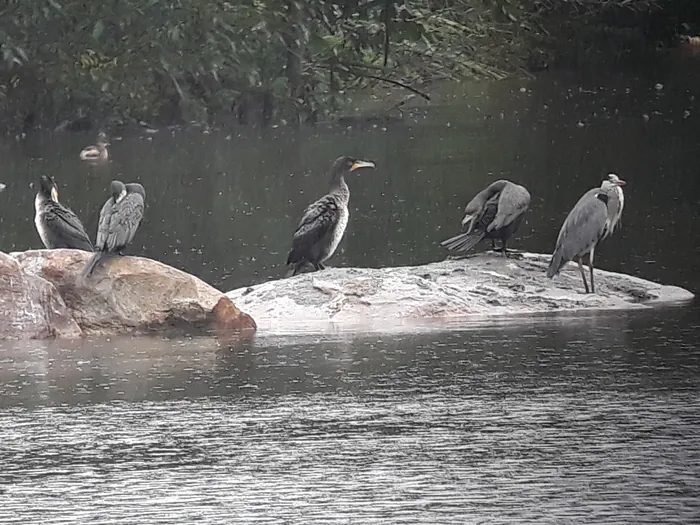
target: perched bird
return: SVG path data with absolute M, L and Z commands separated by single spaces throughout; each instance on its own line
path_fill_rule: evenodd
M 123 255 L 123 250 L 132 241 L 143 218 L 145 199 L 145 191 L 142 185 L 137 183 L 125 184 L 115 179 L 110 186 L 111 195 L 101 209 L 95 246 L 97 251 L 86 265 L 83 275 L 87 276 L 91 275 L 98 264 L 105 257 L 116 254 Z
M 466 231 L 442 242 L 441 245 L 451 251 L 465 252 L 471 249 L 483 239 L 490 239 L 494 250 L 496 249 L 495 240 L 499 238 L 502 242 L 502 252 L 507 256 L 507 243 L 510 238 L 517 230 L 530 203 L 531 198 L 529 193 L 525 187 L 506 180 L 497 180 L 480 192 L 467 204 L 462 222 L 462 229 L 466 227 Z
M 348 204 L 349 200 L 349 189 L 345 180 L 345 175 L 363 168 L 375 168 L 375 163 L 342 156 L 335 160 L 331 168 L 330 173 L 332 179 L 329 193 L 319 199 L 306 208 L 293 236 L 292 247 L 288 255 L 287 262 L 289 269 L 288 275 L 296 275 L 304 265 L 310 264 L 317 270 L 325 268 L 323 262 L 332 256 L 341 240 L 347 227 L 349 216 Z
M 97 144 L 88 146 L 80 152 L 80 160 L 105 161 L 108 159 L 108 152 L 107 147 L 109 144 L 105 133 L 101 132 L 98 135 L 98 139 Z
M 47 249 L 68 248 L 94 252 L 93 245 L 83 225 L 73 211 L 61 204 L 58 200 L 58 193 L 56 184 L 52 176 L 42 175 L 39 182 L 39 189 L 35 198 L 35 226 L 43 244 Z
M 565 264 L 570 261 L 577 261 L 586 293 L 595 293 L 594 274 L 594 257 L 596 248 L 599 242 L 610 235 L 619 221 L 624 200 L 620 200 L 621 186 L 626 183 L 615 176 L 603 182 L 600 188 L 593 188 L 582 196 L 568 215 L 561 228 L 553 255 L 547 270 L 547 277 L 552 278 L 559 273 Z M 589 266 L 591 285 L 589 289 L 583 266 L 584 262 Z

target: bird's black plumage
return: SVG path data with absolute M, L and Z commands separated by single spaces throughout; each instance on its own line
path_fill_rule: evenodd
M 145 191 L 142 185 L 137 183 L 124 184 L 120 181 L 114 180 L 110 187 L 111 195 L 101 209 L 95 246 L 97 252 L 89 262 L 83 274 L 89 276 L 94 270 L 97 265 L 105 256 L 121 253 L 131 243 L 143 218 L 145 202 Z
M 82 223 L 73 211 L 61 204 L 58 200 L 58 193 L 56 184 L 52 176 L 42 175 L 39 182 L 39 189 L 35 198 L 35 226 L 44 246 L 48 249 L 68 248 L 89 251 L 94 251 L 93 245 Z
M 465 252 L 471 249 L 483 239 L 490 239 L 495 248 L 494 240 L 501 240 L 503 244 L 503 253 L 507 255 L 507 242 L 518 229 L 529 206 L 531 197 L 526 188 L 506 180 L 499 180 L 494 182 L 475 196 L 465 207 L 465 215 L 462 224 L 466 231 L 444 241 L 440 245 L 451 251 Z
M 292 247 L 287 257 L 288 275 L 296 275 L 304 265 L 310 264 L 317 270 L 324 268 L 323 262 L 333 255 L 344 234 L 349 218 L 348 204 L 349 200 L 349 189 L 344 178 L 346 174 L 362 168 L 375 168 L 373 163 L 347 157 L 339 157 L 332 166 L 330 172 L 332 179 L 330 192 L 313 203 L 306 208 L 293 236 Z

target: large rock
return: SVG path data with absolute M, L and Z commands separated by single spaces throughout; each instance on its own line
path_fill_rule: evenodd
M 69 310 L 54 286 L 43 278 L 26 273 L 17 261 L 7 254 L 0 252 L 0 339 L 13 338 L 75 337 L 81 335 L 81 329 L 73 319 Z
M 222 293 L 194 276 L 153 260 L 137 257 L 115 257 L 107 259 L 89 278 L 82 278 L 81 273 L 91 254 L 82 250 L 35 250 L 11 254 L 26 273 L 45 279 L 55 286 L 73 318 L 85 333 L 106 335 L 130 332 L 140 332 L 170 328 L 179 328 L 191 331 L 213 331 L 228 342 L 239 336 L 250 337 L 255 333 L 256 325 L 252 318 L 241 311 Z
M 492 252 L 464 259 L 443 261 L 420 266 L 376 269 L 335 268 L 231 291 L 227 295 L 240 307 L 254 316 L 261 331 L 275 334 L 313 331 L 346 330 L 379 331 L 412 330 L 419 324 L 439 325 L 447 321 L 452 325 L 463 320 L 483 320 L 492 316 L 507 316 L 561 311 L 647 308 L 654 304 L 691 300 L 694 295 L 681 288 L 659 284 L 622 274 L 595 270 L 597 294 L 584 294 L 580 274 L 576 265 L 570 264 L 554 280 L 546 279 L 545 270 L 549 256 L 522 253 L 522 258 L 505 258 Z

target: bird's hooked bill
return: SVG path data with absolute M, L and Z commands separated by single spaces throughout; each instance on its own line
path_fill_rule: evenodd
M 362 168 L 375 168 L 375 164 L 373 162 L 367 161 L 358 160 L 353 163 L 351 170 L 352 171 Z
M 52 187 L 51 190 L 51 198 L 54 202 L 58 202 L 58 198 L 59 198 L 57 189 L 54 187 Z
M 461 225 L 463 227 L 473 219 L 473 215 L 468 214 L 463 217 Z

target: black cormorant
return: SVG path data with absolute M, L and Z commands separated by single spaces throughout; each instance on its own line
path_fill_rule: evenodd
M 462 226 L 466 231 L 442 242 L 441 245 L 451 251 L 464 252 L 468 251 L 483 239 L 490 239 L 495 251 L 495 240 L 499 238 L 502 242 L 502 252 L 507 256 L 507 243 L 509 239 L 517 230 L 530 203 L 531 198 L 529 193 L 525 187 L 506 180 L 499 180 L 494 182 L 475 196 L 466 206 Z
M 123 255 L 123 249 L 132 241 L 143 218 L 145 198 L 145 191 L 142 185 L 137 183 L 125 184 L 115 180 L 110 185 L 111 196 L 104 204 L 100 213 L 96 242 L 95 247 L 97 251 L 88 263 L 84 272 L 85 277 L 91 275 L 98 263 L 106 256 L 114 254 Z
M 58 192 L 54 179 L 50 176 L 42 175 L 39 182 L 39 189 L 35 198 L 35 225 L 42 242 L 47 249 L 68 248 L 89 251 L 94 251 L 93 245 L 83 225 L 74 212 L 61 204 L 58 200 Z
M 307 207 L 293 236 L 292 247 L 288 255 L 287 262 L 289 269 L 288 275 L 296 275 L 304 265 L 310 264 L 317 270 L 325 268 L 323 262 L 332 256 L 343 236 L 346 229 L 349 217 L 348 203 L 349 199 L 349 190 L 344 175 L 362 168 L 375 168 L 375 163 L 342 156 L 335 160 L 329 172 L 332 178 L 330 192 Z

